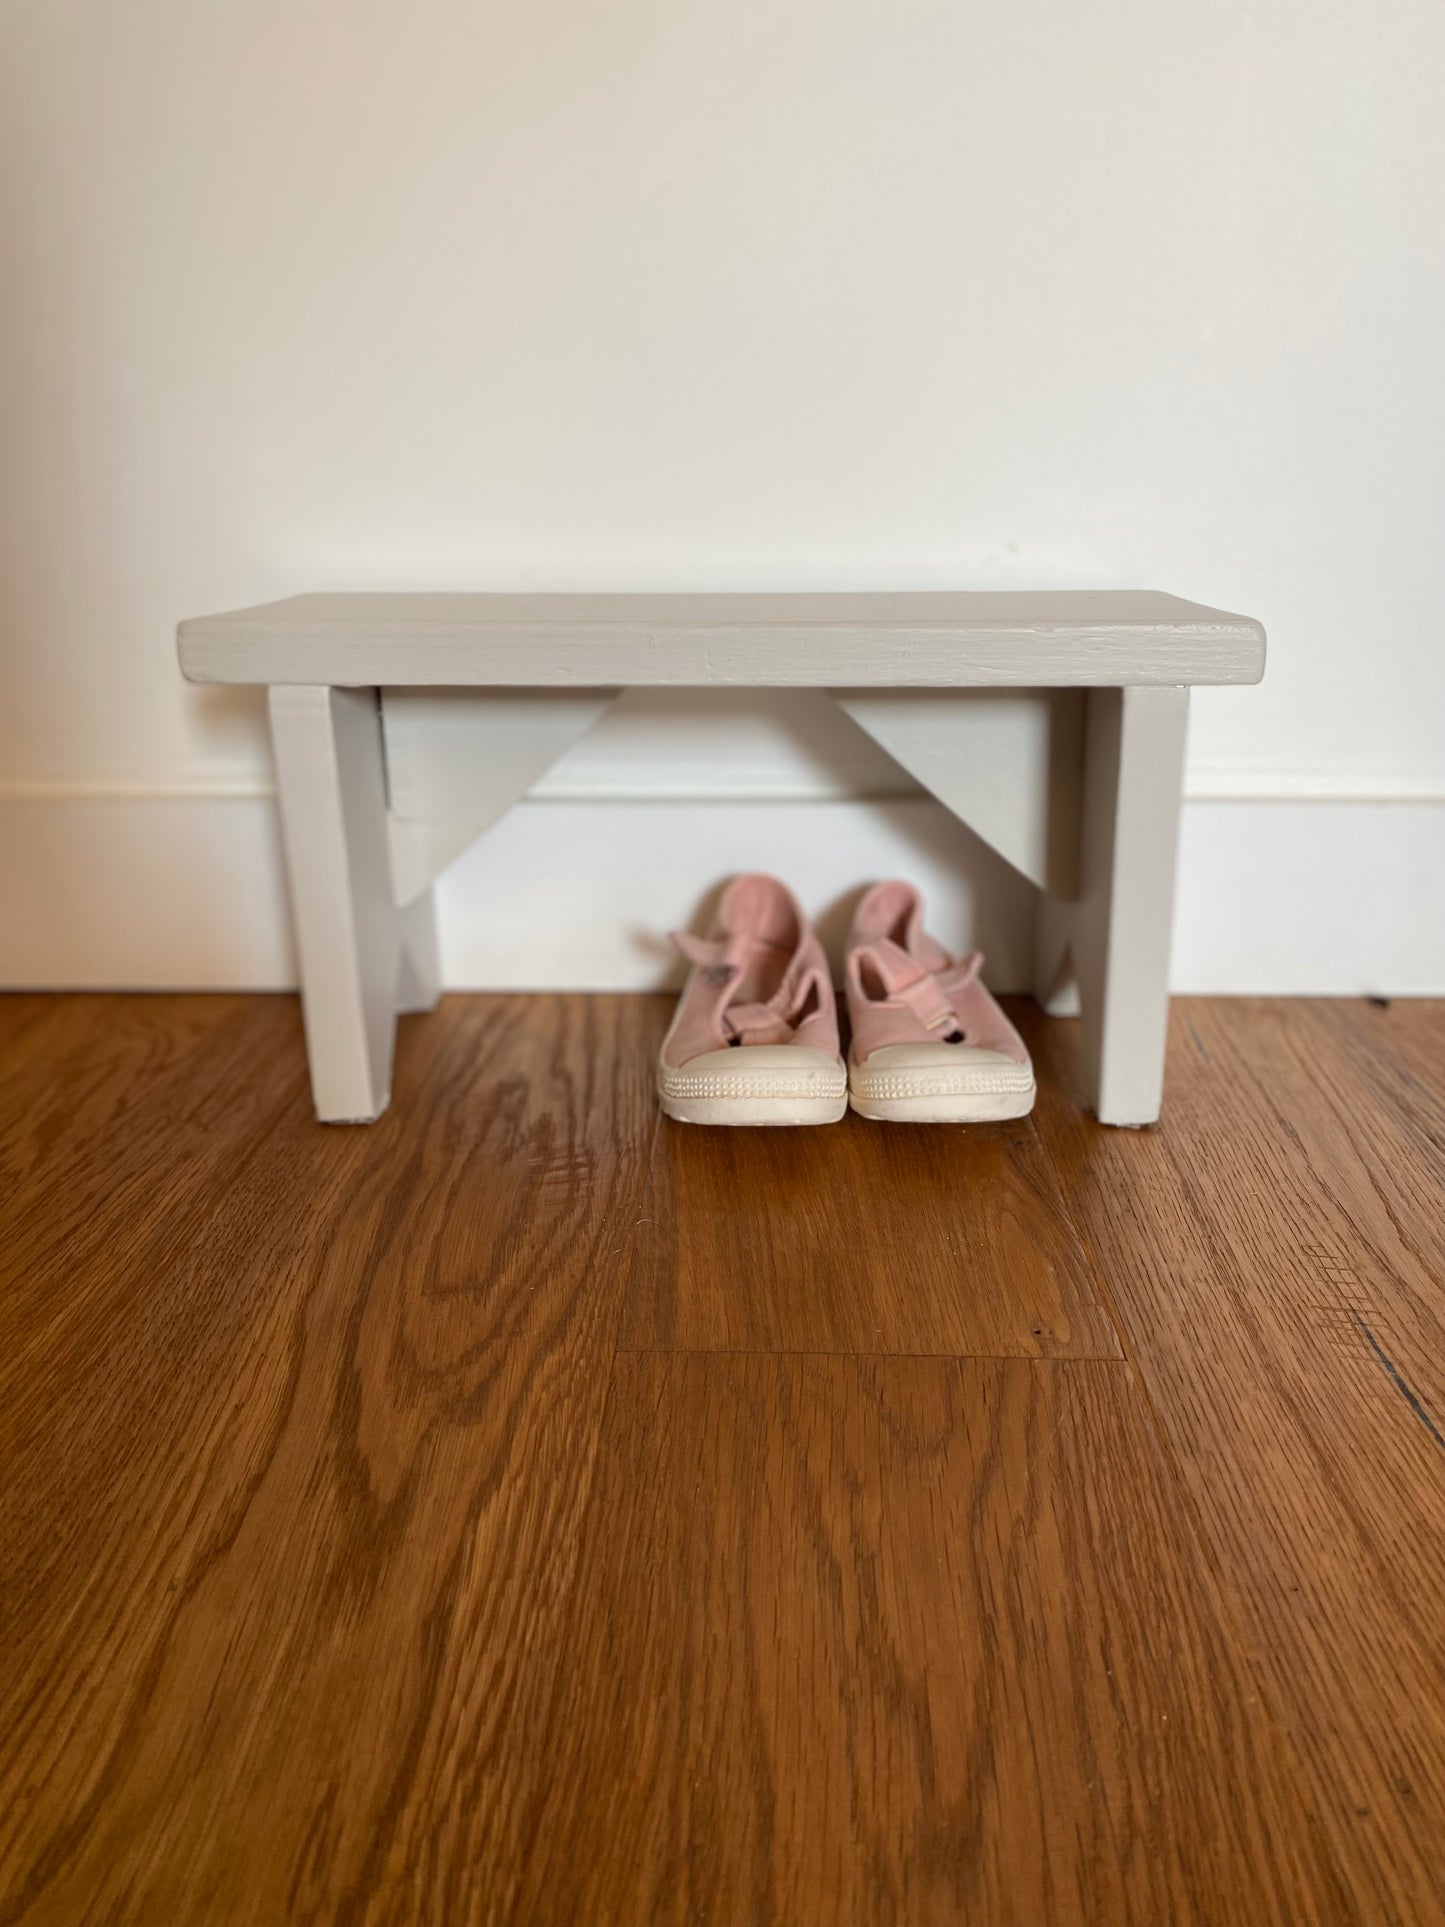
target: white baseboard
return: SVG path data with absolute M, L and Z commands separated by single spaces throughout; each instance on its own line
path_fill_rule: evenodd
M 1033 893 L 1012 871 L 925 798 L 868 801 L 530 801 L 512 812 L 443 877 L 439 895 L 445 981 L 452 987 L 645 988 L 671 979 L 672 963 L 662 932 L 693 917 L 714 881 L 741 867 L 772 867 L 790 879 L 835 942 L 852 888 L 886 873 L 909 874 L 927 890 L 938 935 L 957 948 L 976 940 L 989 952 L 989 978 L 1001 990 L 1028 986 Z M 261 794 L 68 794 L 52 788 L 42 795 L 0 797 L 0 984 L 7 988 L 280 989 L 295 982 L 273 801 Z M 1181 992 L 1445 995 L 1445 801 L 1193 799 L 1185 807 L 1173 983 Z

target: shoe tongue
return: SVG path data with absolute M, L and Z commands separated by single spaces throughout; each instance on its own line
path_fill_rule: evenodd
M 716 928 L 731 936 L 746 933 L 753 941 L 766 947 L 791 951 L 795 948 L 806 926 L 790 893 L 780 881 L 761 872 L 736 876 L 727 887 L 718 908 Z
M 948 970 L 953 962 L 952 956 L 925 930 L 923 922 L 924 910 L 922 896 L 915 892 L 905 927 L 905 948 L 910 957 L 917 962 L 923 973 L 934 974 Z

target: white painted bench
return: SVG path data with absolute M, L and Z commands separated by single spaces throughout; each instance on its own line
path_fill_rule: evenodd
M 1258 681 L 1264 669 L 1264 631 L 1255 621 L 1152 592 L 615 595 L 375 594 L 306 596 L 180 624 L 180 665 L 192 681 L 268 685 L 314 1100 L 323 1121 L 373 1120 L 389 1102 L 396 1013 L 434 1004 L 438 981 L 431 885 L 442 867 L 522 795 L 625 687 L 816 687 L 1040 888 L 1035 993 L 1049 1011 L 1081 1011 L 1091 1098 L 1102 1121 L 1135 1126 L 1157 1118 L 1161 1098 L 1176 845 L 1189 686 Z

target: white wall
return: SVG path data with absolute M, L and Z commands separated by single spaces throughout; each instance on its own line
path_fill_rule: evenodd
M 1435 0 L 1097 0 L 1095 5 L 763 0 L 710 4 L 336 0 L 14 0 L 0 26 L 0 982 L 271 982 L 289 973 L 259 706 L 247 696 L 182 686 L 171 640 L 177 617 L 318 587 L 1157 586 L 1263 618 L 1271 668 L 1261 689 L 1201 692 L 1195 708 L 1176 977 L 1183 987 L 1445 989 L 1440 877 L 1445 868 L 1445 374 L 1445 13 Z M 657 962 L 617 921 L 665 925 L 688 914 L 710 863 L 778 858 L 819 903 L 849 874 L 922 865 L 958 938 L 977 911 L 1006 965 L 1028 911 L 983 861 L 926 853 L 900 819 L 839 795 L 898 787 L 838 736 L 815 740 L 785 707 L 709 763 L 706 724 L 634 720 L 632 741 L 583 745 L 558 782 L 573 800 L 528 804 L 446 880 L 448 967 L 455 980 L 645 981 Z M 487 907 L 552 870 L 555 946 L 539 965 Z M 582 919 L 572 880 L 584 851 L 610 889 Z M 645 767 L 647 794 L 692 793 L 688 819 L 633 801 Z M 813 803 L 722 803 L 744 776 L 753 796 Z

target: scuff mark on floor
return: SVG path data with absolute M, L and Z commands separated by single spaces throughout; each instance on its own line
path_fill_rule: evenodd
M 1351 1316 L 1365 1338 L 1375 1356 L 1423 1426 L 1438 1445 L 1445 1451 L 1445 1438 L 1433 1422 L 1427 1409 L 1379 1343 L 1375 1335 L 1358 1311 L 1351 1308 Z

